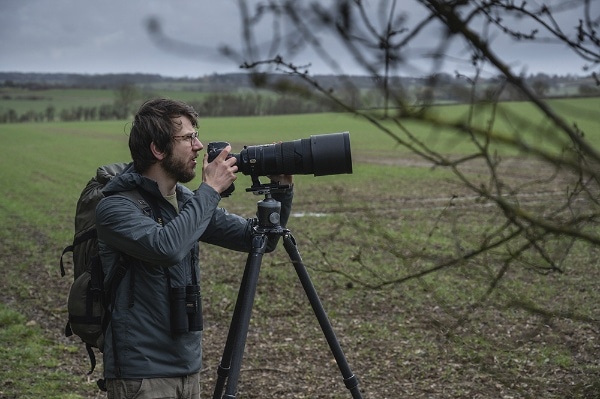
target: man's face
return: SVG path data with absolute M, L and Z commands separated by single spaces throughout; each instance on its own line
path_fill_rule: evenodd
M 166 155 L 162 162 L 163 169 L 172 177 L 179 182 L 185 183 L 191 181 L 195 176 L 197 163 L 196 159 L 199 151 L 204 147 L 197 137 L 194 137 L 197 133 L 190 120 L 185 117 L 180 117 L 175 120 L 180 122 L 181 129 L 172 137 L 175 142 L 170 153 Z

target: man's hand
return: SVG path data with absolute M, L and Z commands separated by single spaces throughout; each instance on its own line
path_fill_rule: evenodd
M 231 146 L 226 146 L 221 152 L 212 162 L 208 163 L 208 154 L 205 153 L 203 161 L 202 176 L 202 180 L 220 194 L 228 188 L 237 178 L 236 173 L 238 169 L 235 157 L 227 158 L 231 150 Z

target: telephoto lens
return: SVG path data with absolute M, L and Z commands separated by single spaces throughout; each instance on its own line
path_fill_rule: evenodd
M 251 146 L 247 146 L 238 154 L 231 153 L 228 157 L 235 157 L 238 170 L 245 175 L 255 176 L 309 174 L 317 176 L 352 173 L 352 165 L 349 132 L 315 135 L 305 139 L 300 139 L 282 143 Z M 213 142 L 208 145 L 208 161 L 210 162 L 230 143 L 224 142 Z

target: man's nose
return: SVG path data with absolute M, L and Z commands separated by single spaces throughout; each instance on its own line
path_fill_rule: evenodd
M 193 143 L 192 148 L 197 151 L 199 151 L 203 149 L 204 147 L 201 141 L 197 138 L 195 138 Z

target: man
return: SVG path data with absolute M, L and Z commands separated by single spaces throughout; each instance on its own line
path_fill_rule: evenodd
M 228 213 L 218 206 L 221 192 L 227 189 L 236 178 L 236 157 L 227 157 L 232 148 L 226 147 L 210 164 L 205 153 L 202 169 L 202 184 L 193 192 L 180 183 L 190 182 L 195 177 L 198 153 L 204 148 L 197 134 L 197 113 L 188 104 L 166 99 L 158 99 L 145 102 L 135 116 L 130 132 L 129 145 L 133 163 L 130 168 L 107 184 L 96 212 L 99 247 L 107 284 L 124 263 L 128 268 L 113 294 L 111 320 L 105 335 L 104 352 L 104 373 L 109 398 L 199 398 L 199 372 L 201 368 L 201 308 L 191 315 L 186 314 L 191 290 L 193 307 L 198 306 L 194 299 L 199 299 L 199 241 L 247 252 L 251 250 L 252 220 Z M 273 196 L 282 203 L 281 225 L 285 226 L 290 213 L 293 194 L 291 190 Z M 140 201 L 152 209 L 151 216 L 127 192 L 138 191 L 146 201 Z M 278 176 L 280 183 L 292 185 L 292 176 Z M 270 237 L 267 252 L 274 249 L 279 239 Z

